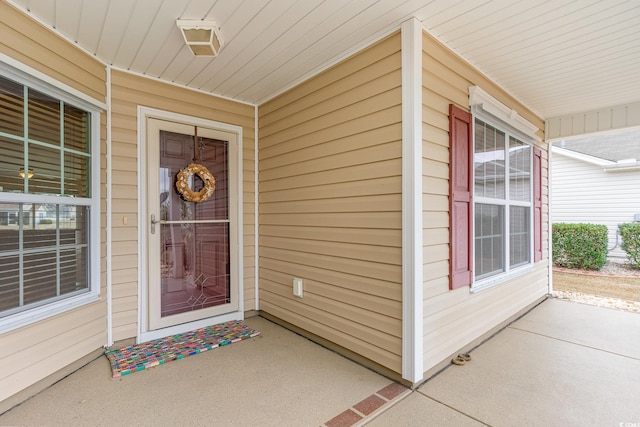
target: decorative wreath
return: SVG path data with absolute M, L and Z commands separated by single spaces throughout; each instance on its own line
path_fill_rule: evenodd
M 212 195 L 215 188 L 215 179 L 205 166 L 196 163 L 192 163 L 177 173 L 177 179 L 176 186 L 177 190 L 185 201 L 194 202 L 202 202 L 207 200 Z M 198 175 L 202 179 L 204 186 L 200 191 L 195 192 L 189 188 L 189 178 L 194 175 Z

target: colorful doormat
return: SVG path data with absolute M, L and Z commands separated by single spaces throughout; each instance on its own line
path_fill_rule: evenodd
M 257 336 L 261 334 L 238 321 L 230 321 L 189 332 L 158 339 L 125 348 L 108 350 L 105 353 L 111 364 L 114 379 L 135 372 L 140 371 L 222 346 Z

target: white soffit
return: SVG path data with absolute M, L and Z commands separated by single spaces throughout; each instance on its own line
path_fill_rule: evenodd
M 426 30 L 545 120 L 640 101 L 640 0 L 520 0 L 453 1 L 449 0 L 250 0 L 240 1 L 200 0 L 180 1 L 146 0 L 6 0 L 107 64 L 117 68 L 251 104 L 259 104 L 383 35 L 400 28 L 401 23 L 415 16 Z M 175 24 L 176 19 L 216 21 L 226 45 L 215 58 L 193 57 Z

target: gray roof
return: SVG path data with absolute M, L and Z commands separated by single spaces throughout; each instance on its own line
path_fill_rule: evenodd
M 554 146 L 610 161 L 617 162 L 621 160 L 634 159 L 640 161 L 640 130 L 634 130 L 588 137 L 578 138 L 554 142 Z

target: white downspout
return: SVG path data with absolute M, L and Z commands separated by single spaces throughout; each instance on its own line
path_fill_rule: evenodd
M 258 107 L 257 104 L 254 108 L 254 280 L 255 302 L 255 310 L 260 311 L 259 296 L 259 225 L 258 227 L 259 214 L 258 210 L 259 206 L 259 184 L 258 180 L 259 174 L 258 168 L 259 164 L 258 157 L 259 154 L 258 143 L 259 132 Z

